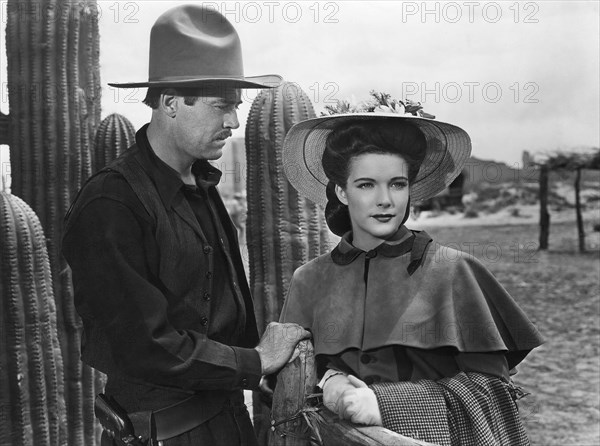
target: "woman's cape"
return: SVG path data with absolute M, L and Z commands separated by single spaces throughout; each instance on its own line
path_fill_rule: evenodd
M 478 259 L 463 252 L 438 244 L 429 243 L 417 268 L 414 267 L 413 243 L 416 247 L 423 232 L 398 245 L 383 244 L 368 253 L 354 247 L 344 238 L 333 252 L 315 259 L 298 269 L 294 274 L 281 316 L 281 322 L 295 322 L 312 331 L 316 354 L 334 355 L 352 347 L 364 351 L 385 346 L 396 345 L 426 349 L 453 347 L 462 352 L 506 352 L 509 368 L 515 367 L 532 349 L 544 342 L 539 332 L 512 298 Z

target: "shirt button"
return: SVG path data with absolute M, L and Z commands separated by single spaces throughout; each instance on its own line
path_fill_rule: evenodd
M 204 293 L 203 297 L 206 301 L 210 301 L 211 297 L 210 293 L 206 292 L 207 293 Z
M 371 356 L 367 354 L 363 354 L 360 359 L 361 363 L 366 364 L 368 364 L 371 360 Z
M 246 378 L 243 378 L 241 382 L 242 383 L 242 387 L 244 388 L 248 388 L 248 382 Z
M 200 322 L 202 326 L 206 326 L 208 323 L 208 318 L 206 317 L 202 317 L 200 321 Z
M 208 271 L 207 273 L 206 271 L 206 278 L 210 279 L 211 277 L 212 279 L 212 272 Z
M 212 247 L 206 246 L 203 248 L 203 252 L 206 254 L 207 254 L 211 253 L 212 249 L 210 248 Z

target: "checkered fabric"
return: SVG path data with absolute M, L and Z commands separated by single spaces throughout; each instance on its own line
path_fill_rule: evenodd
M 466 373 L 462 372 L 451 378 L 445 378 L 437 381 L 423 380 L 412 382 L 380 383 L 370 386 L 376 394 L 384 427 L 409 437 L 443 446 L 497 446 L 504 445 L 511 446 L 530 445 L 519 416 L 516 404 L 511 396 L 510 385 L 497 378 L 478 373 Z

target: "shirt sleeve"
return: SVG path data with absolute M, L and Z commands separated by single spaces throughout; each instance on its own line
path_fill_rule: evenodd
M 472 445 L 495 444 L 528 445 L 528 440 L 510 391 L 510 385 L 501 379 L 481 373 L 461 372 L 453 377 L 436 381 L 430 380 L 375 384 L 370 386 L 376 395 L 384 427 L 409 437 L 441 445 Z
M 253 349 L 230 346 L 213 341 L 201 332 L 173 326 L 170 322 L 168 302 L 160 287 L 160 282 L 153 276 L 146 250 L 144 232 L 147 228 L 136 213 L 122 201 L 101 196 L 89 201 L 69 220 L 63 242 L 63 253 L 72 269 L 76 307 L 84 322 L 84 330 L 106 339 L 111 363 L 122 373 L 156 384 L 191 390 L 257 388 L 261 375 L 261 365 L 258 352 Z M 85 342 L 89 343 L 97 341 L 88 337 Z

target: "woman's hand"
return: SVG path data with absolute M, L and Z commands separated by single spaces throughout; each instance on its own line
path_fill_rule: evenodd
M 351 388 L 346 388 L 340 396 L 337 402 L 338 409 L 338 413 L 342 418 L 347 419 L 354 423 L 369 425 L 382 425 L 381 416 L 376 396 L 372 389 L 369 388 L 366 383 L 351 375 L 347 375 L 346 379 Z
M 323 402 L 326 407 L 333 412 L 341 416 L 339 408 L 338 400 L 345 391 L 354 388 L 345 373 L 338 372 L 335 375 L 328 377 L 323 385 Z

